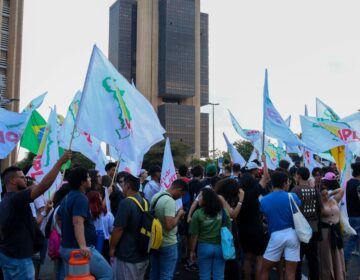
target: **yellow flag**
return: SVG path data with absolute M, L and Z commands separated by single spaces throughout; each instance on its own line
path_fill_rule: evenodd
M 346 160 L 345 157 L 345 146 L 338 146 L 340 147 L 336 147 L 330 150 L 331 154 L 335 160 L 337 167 L 338 171 L 340 172 L 344 169 Z

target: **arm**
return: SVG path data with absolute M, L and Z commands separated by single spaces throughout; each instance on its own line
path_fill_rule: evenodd
M 266 156 L 263 154 L 261 157 L 264 167 L 263 168 L 263 175 L 259 183 L 261 186 L 261 187 L 265 189 L 267 184 L 269 180 L 269 175 L 268 168 L 266 162 Z
M 123 233 L 123 229 L 119 227 L 114 227 L 111 237 L 110 242 L 110 251 L 109 255 L 110 257 L 114 257 L 115 253 L 116 247 L 121 238 Z
M 167 231 L 169 231 L 176 227 L 179 221 L 183 216 L 185 213 L 183 209 L 180 209 L 176 215 L 177 216 L 173 217 L 165 216 L 165 227 Z
M 187 221 L 189 224 L 191 221 L 193 212 L 194 212 L 197 207 L 199 203 L 198 200 L 194 200 L 194 202 L 192 204 L 188 214 Z
M 71 151 L 68 151 L 64 153 L 64 154 L 58 161 L 50 171 L 42 180 L 38 185 L 35 185 L 30 188 L 31 190 L 31 199 L 33 200 L 42 195 L 45 191 L 49 189 L 55 180 L 57 176 L 60 171 L 62 165 L 71 159 L 71 155 L 72 155 Z
M 331 196 L 338 202 L 336 203 L 340 203 L 340 202 L 342 199 L 344 195 L 344 190 L 343 188 L 339 188 L 335 190 L 331 193 Z
M 86 245 L 84 230 L 84 217 L 80 216 L 73 216 L 72 220 L 74 228 L 74 231 L 75 237 L 79 245 L 81 254 L 85 257 L 90 257 L 90 250 Z
M 196 253 L 195 253 L 197 241 L 198 239 L 198 235 L 191 235 L 190 242 L 190 259 L 193 261 L 197 260 L 196 259 Z

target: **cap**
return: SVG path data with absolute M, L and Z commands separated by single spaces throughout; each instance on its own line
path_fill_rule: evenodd
M 208 164 L 206 168 L 206 173 L 215 173 L 217 172 L 217 168 L 215 164 Z
M 332 172 L 327 172 L 323 178 L 321 179 L 324 180 L 331 181 L 336 180 L 336 174 L 335 174 Z
M 259 169 L 259 166 L 254 162 L 250 162 L 248 163 L 247 164 L 245 167 L 246 169 L 247 170 Z

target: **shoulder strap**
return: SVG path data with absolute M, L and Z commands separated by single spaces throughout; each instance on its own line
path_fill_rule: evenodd
M 161 197 L 165 196 L 169 196 L 170 198 L 170 193 L 169 195 L 166 191 L 166 193 L 164 193 L 160 195 L 158 195 L 160 196 L 156 198 L 158 199 L 156 199 L 151 207 L 151 209 L 155 209 L 156 205 L 160 199 Z
M 221 212 L 222 210 L 222 227 L 226 227 L 226 214 L 224 208 L 222 208 Z
M 143 208 L 139 201 L 136 198 L 131 196 L 132 197 L 129 197 L 127 198 L 135 202 L 135 204 L 139 207 L 142 212 L 144 212 L 148 211 L 148 205 L 147 201 L 143 199 L 144 205 L 145 207 Z

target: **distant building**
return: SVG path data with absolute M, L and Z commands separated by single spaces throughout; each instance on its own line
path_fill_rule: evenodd
M 209 100 L 208 33 L 208 15 L 200 12 L 200 0 L 119 0 L 110 7 L 109 58 L 116 68 L 130 81 L 134 81 L 137 87 L 152 104 L 158 113 L 160 121 L 166 130 L 171 141 L 183 142 L 189 145 L 192 153 L 197 157 L 208 157 L 209 145 L 209 114 L 200 113 L 200 107 L 207 104 Z

